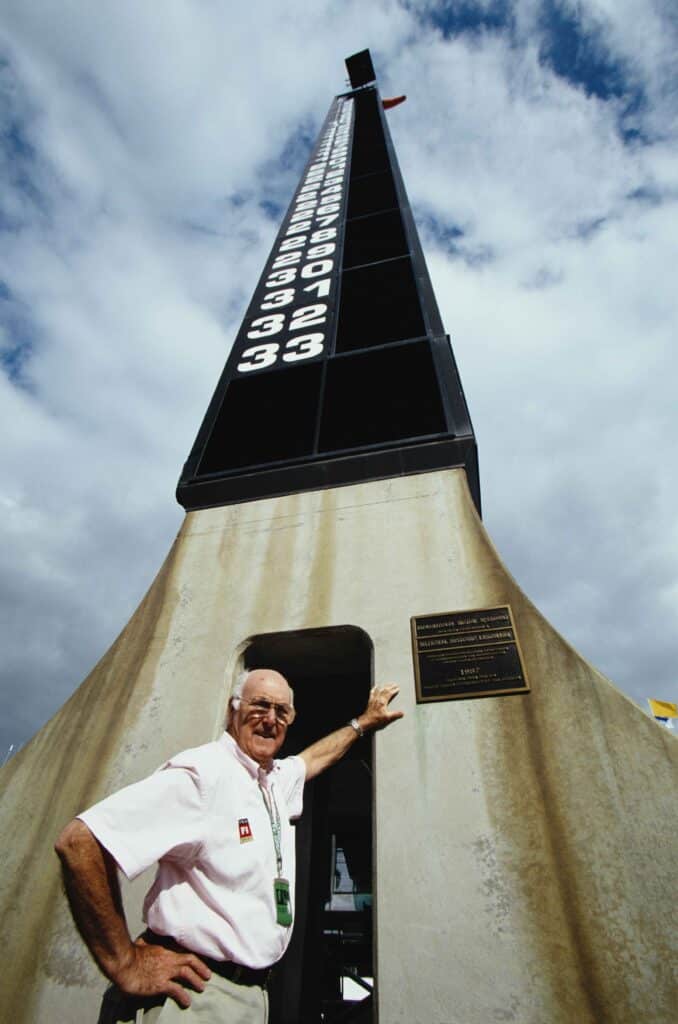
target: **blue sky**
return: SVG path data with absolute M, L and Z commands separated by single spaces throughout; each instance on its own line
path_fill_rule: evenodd
M 0 755 L 25 742 L 64 701 L 111 644 L 156 574 L 183 516 L 173 497 L 177 479 L 306 156 L 333 96 L 344 88 L 344 56 L 370 46 L 384 95 L 406 93 L 409 101 L 388 115 L 446 328 L 451 334 L 479 442 L 485 521 L 503 559 L 522 587 L 566 638 L 632 698 L 678 699 L 678 486 L 674 478 L 677 426 L 675 240 L 678 234 L 678 20 L 673 3 L 656 0 L 485 0 L 439 3 L 417 0 L 215 3 L 172 0 L 162 6 L 120 2 L 5 0 L 0 27 L 0 414 L 2 418 L 0 588 Z

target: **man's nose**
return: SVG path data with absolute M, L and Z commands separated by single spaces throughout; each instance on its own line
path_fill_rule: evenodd
M 267 710 L 264 716 L 265 720 L 269 723 L 274 723 L 277 721 L 276 710 L 275 705 L 271 705 Z

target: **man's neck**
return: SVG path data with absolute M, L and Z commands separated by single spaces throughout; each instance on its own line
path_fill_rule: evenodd
M 242 749 L 239 744 L 236 737 L 232 732 L 230 727 L 226 727 L 225 733 L 230 737 L 234 744 L 240 757 L 246 759 L 247 763 L 262 769 L 265 773 L 270 773 L 273 767 L 273 759 L 268 759 L 264 762 L 260 762 L 253 758 Z

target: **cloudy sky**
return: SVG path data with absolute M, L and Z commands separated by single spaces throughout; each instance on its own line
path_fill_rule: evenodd
M 161 3 L 120 0 L 0 0 L 0 644 L 0 760 L 23 743 L 56 711 L 111 643 L 150 585 L 182 520 L 173 489 L 301 169 L 332 96 L 344 88 L 343 57 L 370 46 L 384 96 L 407 93 L 408 102 L 389 113 L 391 128 L 447 329 L 451 333 L 479 443 L 485 523 L 509 569 L 555 627 L 630 697 L 678 699 L 678 484 L 676 480 L 678 263 L 678 17 L 674 0 L 286 0 L 165 0 Z

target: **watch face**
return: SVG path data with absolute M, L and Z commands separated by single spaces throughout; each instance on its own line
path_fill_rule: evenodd
M 348 175 L 348 155 L 351 145 L 354 103 L 351 99 L 337 98 L 334 103 L 318 142 L 284 222 L 234 348 L 236 362 L 234 370 L 235 375 L 251 375 L 263 371 L 319 359 L 326 355 L 332 338 L 337 280 Z

